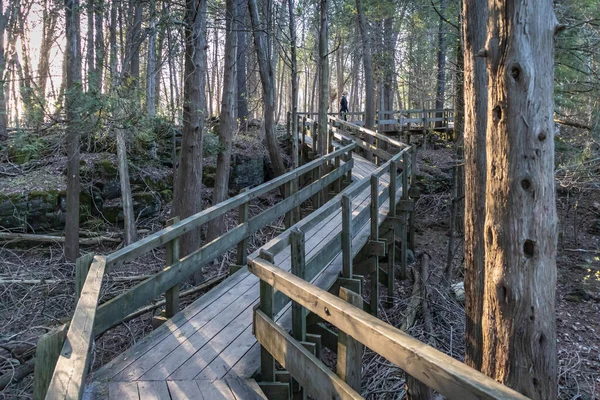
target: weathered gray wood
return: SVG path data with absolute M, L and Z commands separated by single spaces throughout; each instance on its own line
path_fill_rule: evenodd
M 35 358 L 34 379 L 33 400 L 41 400 L 45 398 L 52 377 L 65 340 L 69 324 L 64 324 L 41 336 L 37 343 Z
M 245 238 L 237 244 L 236 255 L 237 265 L 246 265 L 247 261 L 247 242 L 248 244 L 247 238 Z M 239 218 L 239 224 L 242 224 L 248 221 L 249 215 L 249 203 L 245 202 L 239 206 L 238 210 Z M 245 187 L 242 192 L 246 193 L 248 191 Z
M 303 279 L 306 279 L 305 272 L 306 263 L 305 262 L 305 238 L 304 233 L 297 227 L 292 230 L 290 238 L 291 244 L 291 270 L 293 274 Z M 292 302 L 292 334 L 295 339 L 299 341 L 304 341 L 306 338 L 306 309 L 296 302 Z
M 268 382 L 274 382 L 275 378 L 275 371 L 274 358 L 271 354 L 268 348 L 261 343 L 261 381 Z M 274 292 L 273 287 L 266 282 L 261 280 L 260 285 L 260 309 L 268 319 L 272 319 L 274 315 L 273 308 L 273 298 Z M 255 311 L 253 321 L 254 333 L 256 336 L 256 317 L 257 313 Z
M 290 387 L 289 383 L 279 382 L 258 382 L 259 387 L 265 395 L 267 399 L 272 400 L 290 400 Z
M 334 332 L 322 324 L 318 323 L 311 325 L 307 328 L 307 332 L 309 332 L 320 337 L 322 345 L 326 347 L 333 352 L 337 352 L 338 334 Z
M 95 334 L 99 334 L 120 323 L 124 317 L 158 296 L 176 284 L 184 280 L 212 260 L 239 242 L 248 233 L 248 224 L 246 223 L 228 231 L 217 240 L 210 243 L 171 266 L 166 268 L 122 294 L 105 303 L 98 308 L 97 320 L 94 329 Z
M 254 379 L 245 379 L 227 378 L 226 381 L 234 396 L 236 400 L 266 400 L 266 397 Z
M 276 178 L 256 187 L 245 193 L 241 193 L 229 199 L 189 217 L 170 227 L 148 236 L 130 245 L 107 256 L 107 264 L 109 268 L 118 263 L 133 259 L 155 248 L 165 244 L 174 238 L 180 236 L 184 233 L 191 231 L 215 218 L 220 216 L 237 207 L 277 188 L 285 183 L 297 178 L 319 167 L 338 156 L 345 154 L 356 147 L 356 144 L 351 144 L 315 160 Z
M 214 381 L 197 381 L 200 392 L 205 399 L 216 400 L 237 400 L 225 380 L 216 380 Z
M 109 382 L 109 400 L 136 400 L 140 399 L 138 389 L 137 382 Z
M 140 399 L 147 400 L 170 400 L 171 398 L 167 385 L 167 381 L 138 381 L 138 391 Z
M 170 318 L 176 314 L 179 310 L 179 295 L 180 289 L 179 284 L 177 284 L 167 290 L 165 296 L 166 305 L 165 316 L 166 318 Z M 168 267 L 179 261 L 179 238 L 176 238 L 167 243 L 166 248 L 166 267 Z M 175 217 L 167 221 L 167 226 L 171 226 L 179 221 L 179 217 Z
M 250 261 L 249 270 L 279 291 L 283 292 L 292 299 L 301 303 L 308 309 L 373 350 L 440 393 L 452 399 L 526 399 L 526 397 L 471 368 L 408 335 L 394 327 L 348 304 L 335 296 L 288 273 L 260 259 Z
M 340 330 L 338 334 L 337 369 L 337 375 L 358 393 L 361 389 L 361 375 L 362 363 L 363 345 L 344 332 Z M 360 295 L 345 288 L 340 288 L 340 298 L 352 305 L 362 309 L 363 305 L 363 300 Z
M 93 253 L 89 253 L 80 257 L 76 260 L 75 271 L 75 297 L 77 301 L 80 296 L 83 286 L 87 277 L 88 272 L 93 260 L 94 255 Z
M 373 174 L 370 181 L 371 183 L 371 198 L 370 217 L 371 237 L 371 241 L 379 241 L 378 229 L 379 227 L 378 221 L 379 215 L 379 179 Z M 372 265 L 370 273 L 371 285 L 371 293 L 370 302 L 373 315 L 377 316 L 378 312 L 379 296 L 379 257 L 376 255 L 372 255 Z
M 169 380 L 167 383 L 170 395 L 172 400 L 205 400 L 200 391 L 196 381 L 175 381 Z
M 93 328 L 102 281 L 106 265 L 106 257 L 95 256 L 83 288 L 81 296 L 77 304 L 62 350 L 57 362 L 45 399 L 74 399 L 80 397 L 83 389 L 83 384 L 89 365 L 89 351 L 93 337 Z
M 321 362 L 260 310 L 255 310 L 254 329 L 257 339 L 294 378 L 298 380 L 308 394 L 318 399 L 362 399 L 362 397 L 331 371 Z
M 352 278 L 353 273 L 352 264 L 352 239 L 353 235 L 352 228 L 352 202 L 350 196 L 343 194 L 342 197 L 342 243 L 343 261 L 342 276 L 346 278 Z

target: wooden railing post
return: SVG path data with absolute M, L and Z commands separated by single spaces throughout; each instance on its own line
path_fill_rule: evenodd
M 351 198 L 348 194 L 344 193 L 341 200 L 342 204 L 342 258 L 343 262 L 342 271 L 342 277 L 349 279 L 353 278 L 353 267 L 352 244 L 353 229 L 352 222 L 352 203 Z
M 342 176 L 341 176 L 335 181 L 334 186 L 334 191 L 336 194 L 341 192 L 342 186 Z M 338 169 L 341 165 L 341 161 L 340 156 L 334 158 L 334 169 Z
M 342 379 L 352 388 L 356 391 L 360 393 L 361 385 L 361 375 L 362 363 L 363 345 L 358 341 L 352 338 L 351 336 L 340 330 L 338 334 L 337 364 L 336 373 Z M 363 308 L 363 300 L 360 295 L 341 286 L 340 291 L 340 298 L 348 303 L 361 309 Z
M 86 279 L 91 265 L 94 257 L 93 253 L 89 253 L 80 257 L 76 260 L 75 273 L 75 298 L 76 302 L 77 302 L 81 294 L 82 289 Z
M 290 232 L 291 254 L 291 273 L 305 280 L 305 234 L 297 227 Z M 303 306 L 296 302 L 292 302 L 292 336 L 297 340 L 302 342 L 306 340 L 306 310 Z
M 273 319 L 274 315 L 274 288 L 266 282 L 262 280 L 260 282 L 260 303 L 259 308 L 268 318 Z M 261 380 L 264 382 L 275 382 L 275 365 L 273 356 L 261 345 Z
M 236 255 L 236 262 L 238 266 L 245 266 L 247 262 L 247 238 L 245 238 L 237 244 Z M 249 215 L 249 205 L 247 200 L 244 203 L 240 205 L 238 210 L 239 218 L 239 224 L 242 224 L 248 221 Z M 248 188 L 244 188 L 241 192 L 246 192 Z
M 388 255 L 387 272 L 388 274 L 387 287 L 388 305 L 393 305 L 395 268 L 395 242 L 396 230 L 392 227 L 390 235 L 390 240 L 387 244 L 388 248 Z M 392 217 L 396 217 L 396 191 L 397 193 L 396 185 L 398 164 L 395 160 L 390 163 L 390 168 L 389 175 L 390 179 L 389 190 L 389 207 L 388 216 Z
M 167 318 L 173 317 L 179 310 L 179 297 L 180 287 L 178 283 L 176 285 L 167 290 L 165 296 L 166 303 L 165 316 Z M 166 244 L 166 265 L 170 266 L 179 261 L 180 257 L 179 252 L 179 236 L 178 238 L 173 239 Z M 180 221 L 177 216 L 167 221 L 167 226 L 170 226 Z
M 403 207 L 400 212 L 401 226 L 401 249 L 400 272 L 400 279 L 406 279 L 407 275 L 407 254 L 408 244 L 407 246 L 408 237 L 407 233 L 408 229 L 407 222 L 407 214 L 406 207 Z M 408 171 L 410 163 L 409 158 L 409 154 L 405 153 L 403 155 L 403 164 L 402 187 L 402 197 L 403 203 L 409 201 L 408 192 Z
M 417 157 L 417 150 L 414 145 L 412 149 L 410 169 L 411 167 L 411 187 L 409 196 L 412 199 L 415 206 L 420 196 L 420 192 L 416 186 L 416 179 Z M 414 251 L 415 247 L 415 211 L 413 207 L 413 210 L 409 212 L 409 236 L 408 243 L 411 250 Z
M 35 355 L 34 379 L 33 386 L 33 400 L 41 400 L 45 399 L 56 365 L 63 347 L 68 330 L 69 324 L 64 324 L 41 336 L 38 340 Z
M 379 198 L 378 194 L 379 190 L 379 178 L 375 175 L 371 175 L 370 181 L 371 183 L 371 194 L 370 217 L 370 225 L 371 245 L 379 241 L 378 227 L 379 211 Z M 374 316 L 378 316 L 379 290 L 378 292 L 379 270 L 379 255 L 372 255 L 371 276 L 371 295 L 370 300 L 371 312 Z
M 301 164 L 305 162 L 307 158 L 306 151 L 307 151 L 306 146 L 306 135 L 307 131 L 306 124 L 306 116 L 302 117 L 302 138 L 301 155 L 300 160 L 301 158 Z

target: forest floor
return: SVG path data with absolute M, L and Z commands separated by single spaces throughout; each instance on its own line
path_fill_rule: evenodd
M 557 182 L 557 208 L 559 219 L 557 309 L 557 342 L 558 346 L 560 399 L 600 399 L 600 211 L 598 188 L 569 184 L 564 173 Z M 66 320 L 72 313 L 74 306 L 73 292 L 74 264 L 64 263 L 62 246 L 54 244 L 25 247 L 5 244 L 0 247 L 0 281 L 26 279 L 33 282 L 0 283 L 0 399 L 31 399 L 33 376 L 30 372 L 23 379 L 15 379 L 18 373 L 32 371 L 32 359 L 39 336 Z M 420 311 L 413 325 L 407 328 L 407 332 L 460 360 L 464 360 L 464 304 L 445 289 L 442 283 L 442 272 L 446 265 L 451 197 L 452 149 L 440 145 L 436 150 L 419 151 L 421 197 L 417 205 L 417 238 L 416 257 L 409 269 L 418 271 L 425 252 L 430 256 L 428 287 L 428 319 Z M 400 399 L 404 392 L 404 373 L 376 354 L 366 351 L 363 361 L 363 395 L 369 399 Z M 134 343 L 150 331 L 153 312 L 149 312 L 117 327 L 94 342 L 93 368 L 97 368 Z M 114 272 L 103 287 L 101 301 L 111 298 L 138 282 L 134 279 L 127 281 L 118 280 L 154 273 L 164 265 L 164 253 L 160 250 L 138 259 Z M 410 312 L 413 288 L 412 281 L 398 281 L 393 305 L 381 307 L 380 317 L 400 328 Z M 256 248 L 283 230 L 283 223 L 278 221 L 256 236 L 250 245 Z M 461 282 L 463 265 L 462 239 L 456 238 L 453 262 L 455 282 Z M 159 217 L 143 222 L 140 227 L 146 234 L 163 228 L 169 209 L 164 209 Z M 218 264 L 206 269 L 206 279 L 225 274 L 231 254 L 227 254 Z M 251 214 L 278 200 L 273 196 L 258 200 L 251 208 Z M 100 254 L 107 254 L 115 250 L 114 242 L 88 249 Z M 198 293 L 182 301 L 183 307 L 202 294 Z M 211 197 L 210 190 L 206 190 L 203 197 L 208 205 Z M 236 216 L 232 214 L 228 223 L 235 224 Z M 388 300 L 382 290 L 382 301 Z

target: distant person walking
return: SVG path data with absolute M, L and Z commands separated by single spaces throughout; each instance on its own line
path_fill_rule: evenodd
M 346 95 L 347 97 L 347 92 L 344 92 L 342 95 L 340 103 L 340 113 L 345 122 L 346 120 L 347 122 L 348 105 L 348 101 Z

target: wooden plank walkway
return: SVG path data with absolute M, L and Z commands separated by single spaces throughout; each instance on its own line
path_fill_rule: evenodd
M 89 399 L 122 398 L 147 398 L 169 399 L 177 397 L 172 393 L 183 393 L 184 388 L 202 393 L 209 382 L 219 382 L 211 386 L 232 388 L 227 381 L 235 378 L 238 382 L 244 382 L 258 370 L 260 359 L 260 347 L 252 333 L 252 312 L 259 299 L 259 280 L 244 267 L 205 295 L 177 314 L 133 346 L 91 375 L 85 389 L 84 397 Z M 341 208 L 326 216 L 305 233 L 306 247 L 307 262 L 342 229 Z M 341 252 L 330 264 L 313 279 L 312 283 L 324 289 L 330 288 L 339 276 L 342 265 Z M 350 187 L 355 187 L 378 167 L 358 155 L 354 155 L 353 183 Z M 368 220 L 362 227 L 356 227 L 353 239 L 353 254 L 357 254 L 369 240 L 370 225 Z M 371 187 L 367 186 L 353 200 L 353 214 L 357 215 L 370 205 Z M 291 269 L 290 246 L 275 256 L 274 264 L 287 271 Z M 291 307 L 289 303 L 276 317 L 281 325 L 288 328 L 291 321 Z M 379 211 L 379 224 L 383 222 L 388 212 L 388 200 L 381 204 Z M 379 192 L 387 189 L 390 178 L 387 174 L 380 177 Z M 203 394 L 195 395 L 197 399 L 208 398 Z M 250 260 L 258 256 L 258 251 L 249 256 Z M 153 395 L 145 397 L 141 393 L 148 393 L 152 390 Z M 340 201 L 341 194 L 330 201 Z M 132 397 L 123 396 L 124 391 L 128 391 Z M 235 395 L 231 394 L 227 399 L 236 399 Z M 401 193 L 401 187 L 398 191 L 398 199 Z

